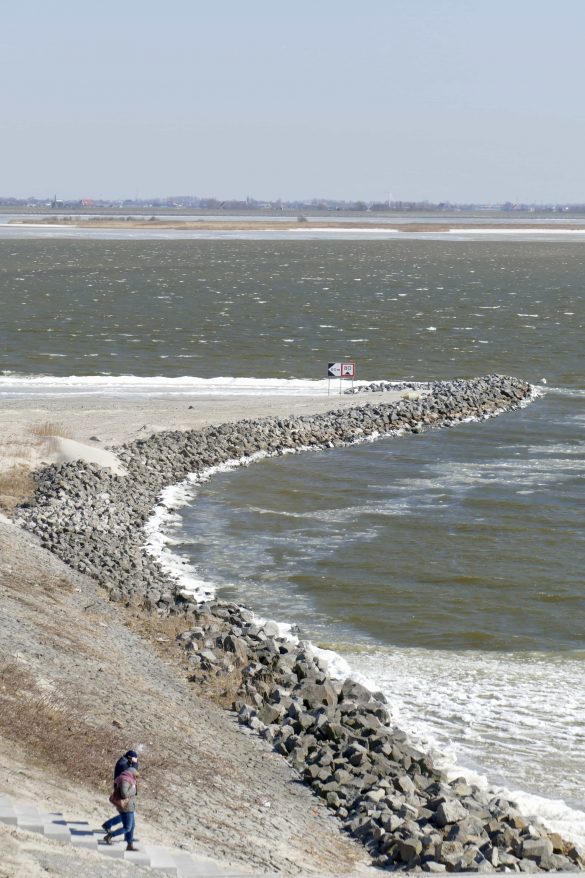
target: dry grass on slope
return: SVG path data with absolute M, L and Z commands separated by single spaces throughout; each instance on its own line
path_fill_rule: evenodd
M 230 709 L 237 698 L 243 681 L 242 668 L 234 666 L 230 671 L 224 667 L 204 673 L 194 674 L 186 658 L 186 652 L 176 639 L 182 634 L 194 626 L 195 622 L 179 615 L 173 615 L 161 618 L 155 614 L 147 614 L 129 610 L 126 620 L 129 628 L 135 631 L 142 637 L 152 642 L 158 653 L 165 658 L 171 659 L 176 666 L 182 667 L 195 692 L 203 698 L 224 709 Z M 197 625 L 205 624 L 207 617 L 201 616 L 197 621 Z M 209 622 L 213 621 L 209 616 Z
M 46 421 L 32 426 L 30 429 L 31 434 L 39 439 L 43 440 L 52 437 L 73 438 L 70 429 L 61 423 Z
M 10 513 L 15 507 L 31 498 L 34 491 L 34 481 L 31 474 L 30 467 L 24 464 L 15 464 L 4 470 L 0 470 L 0 510 L 6 513 Z
M 34 492 L 35 487 L 32 470 L 46 454 L 53 452 L 56 438 L 73 438 L 70 429 L 61 423 L 46 421 L 33 425 L 29 430 L 29 435 L 7 436 L 0 444 L 0 512 L 10 514 L 15 507 L 30 500 Z
M 108 779 L 104 777 L 104 766 L 113 762 L 126 747 L 125 735 L 114 726 L 90 724 L 76 705 L 75 697 L 65 692 L 45 691 L 23 665 L 11 657 L 0 655 L 0 735 L 6 740 L 12 741 L 29 753 L 37 766 L 42 769 L 56 770 L 63 777 L 105 793 L 109 785 Z M 149 787 L 157 786 L 158 767 L 151 756 L 149 760 Z

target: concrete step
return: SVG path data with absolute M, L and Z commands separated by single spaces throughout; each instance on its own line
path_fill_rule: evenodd
M 45 812 L 30 803 L 16 801 L 6 795 L 0 795 L 0 823 L 45 835 L 46 837 L 58 842 L 71 845 L 113 859 L 119 859 L 151 869 L 160 875 L 167 875 L 173 878 L 214 878 L 222 876 L 233 878 L 242 874 L 210 859 L 197 857 L 186 851 L 139 843 L 137 852 L 126 851 L 126 844 L 122 836 L 116 837 L 111 845 L 105 844 L 103 829 L 93 830 L 88 822 L 81 820 L 68 820 L 60 812 Z
M 3 804 L 5 805 L 0 805 L 0 822 L 9 825 L 17 826 L 18 822 L 18 818 L 14 810 L 11 806 Z

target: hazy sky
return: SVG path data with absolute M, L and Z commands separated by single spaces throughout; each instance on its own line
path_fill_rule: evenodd
M 75 197 L 138 197 L 192 194 L 215 197 L 393 199 L 472 201 L 585 201 L 584 146 L 585 0 L 309 0 L 4 0 L 0 13 L 0 55 L 2 68 L 0 195 Z

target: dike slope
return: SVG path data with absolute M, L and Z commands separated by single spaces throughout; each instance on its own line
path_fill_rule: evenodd
M 220 686 L 243 722 L 271 743 L 334 812 L 347 830 L 364 844 L 376 864 L 393 870 L 456 871 L 570 871 L 583 868 L 583 861 L 573 846 L 518 813 L 512 804 L 459 780 L 448 784 L 427 755 L 412 748 L 401 731 L 393 727 L 384 698 L 350 681 L 334 681 L 308 643 L 285 640 L 274 623 L 258 625 L 248 610 L 222 601 L 199 604 L 146 553 L 144 528 L 163 487 L 221 464 L 309 448 L 333 447 L 374 438 L 452 426 L 458 422 L 489 417 L 518 408 L 530 400 L 533 388 L 519 379 L 495 375 L 483 378 L 433 383 L 424 398 L 377 405 L 373 403 L 313 416 L 256 419 L 188 432 L 163 432 L 117 449 L 128 476 L 121 477 L 84 463 L 49 467 L 37 475 L 38 488 L 34 502 L 16 513 L 19 523 L 38 534 L 43 546 L 106 587 L 113 601 L 137 605 L 160 616 L 177 615 L 186 621 L 176 641 L 184 650 L 192 681 L 201 688 Z
M 200 698 L 175 645 L 175 632 L 184 630 L 184 620 L 177 617 L 163 619 L 112 603 L 93 579 L 76 572 L 40 546 L 35 537 L 0 518 L 0 792 L 48 811 L 62 811 L 69 819 L 86 820 L 97 830 L 112 813 L 109 799 L 114 761 L 130 747 L 141 747 L 141 784 L 137 814 L 138 847 L 149 844 L 183 848 L 247 874 L 318 875 L 365 874 L 367 855 L 357 844 L 341 835 L 336 820 L 304 785 L 299 784 L 291 767 L 248 732 L 244 735 L 232 715 L 213 702 L 209 686 Z M 122 866 L 9 827 L 0 827 L 0 876 L 30 878 L 36 875 L 99 878 L 131 874 Z

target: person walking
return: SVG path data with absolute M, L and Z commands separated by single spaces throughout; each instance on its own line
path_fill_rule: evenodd
M 121 775 L 123 771 L 130 767 L 138 768 L 138 755 L 136 751 L 132 750 L 127 750 L 117 761 L 114 770 L 114 785 L 117 777 Z M 102 828 L 106 834 L 110 834 L 113 827 L 117 824 L 123 825 L 121 816 L 119 813 L 118 816 L 112 818 L 102 824 Z
M 114 785 L 114 791 L 109 799 L 118 811 L 118 816 L 104 823 L 102 827 L 105 831 L 104 842 L 109 845 L 115 836 L 124 833 L 127 851 L 134 851 L 138 850 L 134 845 L 135 814 L 137 789 L 137 769 L 133 767 L 128 767 L 115 778 Z M 121 821 L 121 826 L 114 830 L 114 826 Z

